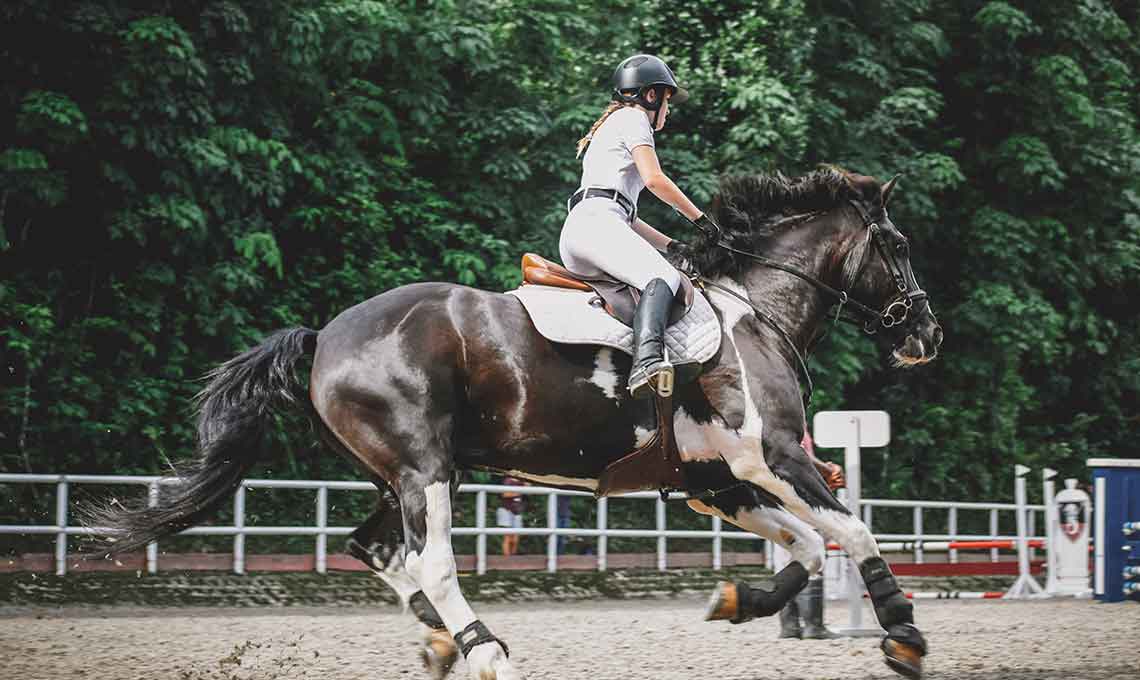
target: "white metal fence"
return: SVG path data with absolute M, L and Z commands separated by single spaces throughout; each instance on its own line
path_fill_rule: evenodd
M 667 526 L 667 504 L 654 492 L 627 494 L 620 498 L 646 499 L 655 503 L 654 528 L 609 528 L 607 521 L 607 498 L 596 499 L 596 528 L 558 527 L 558 497 L 563 495 L 593 498 L 589 493 L 553 489 L 544 487 L 462 484 L 458 492 L 476 494 L 475 527 L 453 527 L 454 536 L 476 536 L 476 571 L 481 574 L 487 569 L 487 537 L 508 534 L 547 536 L 547 572 L 558 571 L 558 536 L 596 538 L 596 569 L 607 569 L 607 538 L 656 538 L 656 568 L 664 571 L 668 566 L 668 539 L 708 539 L 711 543 L 712 565 L 715 570 L 722 567 L 722 549 L 724 540 L 763 540 L 753 534 L 724 528 L 719 518 L 711 517 L 709 530 L 670 530 Z M 329 490 L 376 491 L 369 482 L 249 479 L 242 482 L 234 496 L 234 521 L 232 526 L 199 526 L 184 531 L 185 535 L 233 536 L 233 572 L 245 573 L 245 537 L 250 536 L 314 536 L 315 570 L 321 574 L 327 572 L 328 536 L 348 536 L 356 527 L 328 526 L 328 494 Z M 874 534 L 879 541 L 916 541 L 912 556 L 918 564 L 924 559 L 921 541 L 958 540 L 1014 540 L 1016 535 L 998 535 L 999 513 L 1014 513 L 1018 506 L 1010 503 L 992 503 L 861 499 L 863 521 L 871 528 L 874 508 L 910 508 L 913 513 L 913 532 L 908 534 L 890 533 Z M 90 534 L 92 530 L 69 524 L 69 498 L 72 485 L 136 485 L 146 487 L 150 504 L 157 503 L 161 478 L 148 476 L 13 474 L 0 473 L 0 484 L 55 484 L 55 525 L 0 525 L 0 535 L 54 535 L 56 575 L 67 573 L 68 536 Z M 311 526 L 247 526 L 246 500 L 249 489 L 299 489 L 316 491 L 314 511 L 315 524 Z M 506 492 L 547 497 L 546 527 L 504 528 L 487 526 L 487 496 Z M 959 511 L 989 513 L 989 534 L 957 534 Z M 925 511 L 946 510 L 948 533 L 923 533 Z M 158 545 L 152 542 L 146 549 L 146 567 L 149 574 L 158 571 Z M 1028 505 L 1029 535 L 1035 539 L 1036 514 L 1045 511 L 1044 505 Z M 958 562 L 957 551 L 950 551 L 950 562 Z M 993 549 L 989 558 L 998 561 L 998 550 Z M 765 542 L 770 565 L 771 544 Z M 676 510 L 691 511 L 675 503 Z

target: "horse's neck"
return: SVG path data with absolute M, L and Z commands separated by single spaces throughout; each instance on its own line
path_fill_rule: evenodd
M 790 337 L 798 350 L 803 354 L 817 334 L 833 301 L 812 283 L 787 272 L 757 264 L 745 272 L 743 286 L 753 304 L 770 314 Z M 812 248 L 799 252 L 793 257 L 768 256 L 828 284 L 833 272 L 828 270 L 832 256 L 823 242 L 818 242 Z

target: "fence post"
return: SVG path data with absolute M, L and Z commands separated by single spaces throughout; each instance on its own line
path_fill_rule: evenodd
M 870 532 L 872 525 L 873 514 L 872 513 L 873 509 L 873 505 L 864 505 L 862 509 L 863 517 L 863 523 Z
M 322 485 L 317 489 L 316 512 L 316 521 L 319 532 L 316 537 L 316 553 L 315 568 L 317 573 L 327 574 L 327 535 L 325 531 L 328 525 L 327 514 L 328 486 Z
M 998 540 L 999 521 L 998 520 L 998 511 L 996 508 L 990 510 L 989 524 L 990 530 L 990 540 Z M 995 563 L 999 561 L 999 550 L 996 548 L 990 550 L 990 555 L 991 563 Z
M 663 535 L 659 535 L 657 541 L 657 569 L 660 571 L 665 571 L 667 567 L 667 538 Z M 666 529 L 666 503 L 659 497 L 655 499 L 656 507 L 656 530 L 663 533 Z
M 597 571 L 606 571 L 607 567 L 607 535 L 603 532 L 607 532 L 607 498 L 602 497 L 597 500 L 597 506 L 596 510 L 597 518 L 597 529 L 602 533 L 598 536 L 596 549 L 597 555 Z
M 949 508 L 948 525 L 948 531 L 951 536 L 951 541 L 957 541 L 958 525 L 958 516 L 956 507 Z M 950 563 L 954 564 L 958 562 L 958 552 L 956 548 L 949 551 L 949 559 Z
M 239 484 L 234 497 L 234 525 L 238 532 L 234 535 L 233 554 L 233 570 L 235 574 L 245 574 L 245 535 L 241 531 L 245 526 L 245 496 L 246 488 L 244 484 Z
M 547 520 L 547 527 L 549 531 L 547 545 L 547 571 L 554 574 L 557 570 L 557 535 L 553 532 L 557 527 L 557 493 L 550 493 L 548 497 Z
M 913 509 L 914 521 L 914 533 L 916 537 L 916 541 L 914 551 L 914 556 L 915 564 L 922 564 L 924 560 L 922 545 L 923 535 L 923 527 L 922 506 L 917 506 Z
M 1027 508 L 1025 509 L 1027 524 L 1027 538 L 1033 538 L 1036 534 L 1036 510 Z M 1030 545 L 1028 548 L 1028 559 L 1032 562 L 1035 558 L 1036 549 Z
M 62 476 L 57 485 L 56 510 L 56 525 L 58 529 L 55 548 L 56 575 L 61 576 L 65 575 L 67 571 L 67 553 L 68 545 L 66 529 L 68 520 L 68 482 Z
M 158 543 L 151 541 L 146 548 L 146 565 L 148 574 L 155 574 L 157 571 Z M 148 507 L 152 508 L 158 506 L 159 492 L 159 486 L 157 480 L 148 484 Z
M 718 516 L 714 515 L 712 518 L 712 530 L 714 534 L 712 548 L 712 569 L 717 570 L 722 569 L 722 544 L 723 540 L 721 535 L 722 527 L 722 519 Z
M 478 533 L 476 539 L 476 573 L 482 575 L 486 573 L 487 565 L 487 536 L 485 532 L 486 528 L 486 510 L 487 496 L 486 491 L 481 490 L 476 493 L 476 526 Z

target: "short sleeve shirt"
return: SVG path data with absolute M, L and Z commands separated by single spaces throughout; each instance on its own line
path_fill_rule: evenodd
M 653 131 L 645 112 L 633 107 L 623 107 L 610 114 L 594 134 L 583 159 L 583 172 L 580 188 L 597 187 L 616 189 L 636 205 L 640 193 L 645 186 L 632 156 L 633 148 L 644 145 L 654 147 Z

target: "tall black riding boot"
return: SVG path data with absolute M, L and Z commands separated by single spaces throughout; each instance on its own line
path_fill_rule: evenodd
M 654 391 L 664 397 L 672 395 L 674 376 L 673 366 L 665 360 L 664 333 L 674 295 L 667 283 L 663 279 L 655 278 L 645 288 L 635 311 L 633 329 L 633 362 L 628 387 L 633 398 L 651 397 Z
M 822 577 L 810 579 L 808 584 L 796 598 L 804 621 L 802 635 L 803 639 L 834 639 L 840 637 L 828 629 L 823 622 L 824 596 L 824 582 Z
M 780 612 L 779 616 L 780 624 L 780 629 L 779 638 L 801 638 L 803 632 L 801 628 L 800 619 L 800 613 L 796 598 L 792 598 Z

